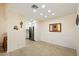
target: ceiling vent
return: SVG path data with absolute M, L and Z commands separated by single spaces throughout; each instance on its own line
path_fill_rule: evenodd
M 33 4 L 32 7 L 33 9 L 37 9 L 39 7 L 37 5 Z

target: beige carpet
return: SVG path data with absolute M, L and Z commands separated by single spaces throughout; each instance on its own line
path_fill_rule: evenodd
M 26 47 L 25 47 L 21 49 L 19 49 L 15 51 L 11 52 L 7 54 L 4 55 L 13 56 L 76 56 L 76 51 L 73 49 L 67 48 L 53 44 L 48 43 L 39 41 L 38 42 L 36 41 L 31 41 L 27 40 L 26 43 Z

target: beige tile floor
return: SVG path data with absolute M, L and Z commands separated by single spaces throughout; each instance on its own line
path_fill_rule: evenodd
M 26 40 L 26 47 L 19 49 L 15 51 L 11 52 L 7 54 L 3 54 L 3 55 L 14 56 L 76 56 L 76 50 L 68 48 L 67 48 L 53 44 L 48 43 L 40 41 L 32 41 Z

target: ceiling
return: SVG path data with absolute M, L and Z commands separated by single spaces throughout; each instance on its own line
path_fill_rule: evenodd
M 31 6 L 35 3 L 11 3 L 13 4 L 8 4 L 9 8 L 10 11 L 21 14 L 27 17 L 29 21 L 30 20 L 33 19 L 37 20 L 41 20 L 49 18 L 54 18 L 63 16 L 75 13 L 77 12 L 77 3 L 36 3 L 34 4 L 38 6 L 38 8 L 36 10 L 38 11 L 34 12 L 32 11 L 34 10 Z M 42 4 L 43 5 L 47 6 L 45 8 L 41 8 Z M 51 10 L 50 14 L 49 12 L 48 14 L 48 10 Z M 40 15 L 40 13 L 43 13 L 43 15 Z M 54 15 L 52 15 L 53 12 Z M 48 17 L 45 17 L 46 16 Z

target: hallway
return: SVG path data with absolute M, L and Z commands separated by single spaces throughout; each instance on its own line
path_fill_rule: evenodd
M 12 4 L 5 3 L 7 4 L 4 3 L 0 4 L 0 33 L 1 37 L 0 35 L 0 42 L 1 42 L 3 47 L 8 53 L 1 52 L 0 55 L 1 57 L 1 55 L 12 56 L 75 56 L 79 55 L 79 45 L 78 41 L 79 37 L 79 28 L 78 24 L 79 18 L 78 20 L 79 12 L 79 7 L 77 3 L 70 3 L 64 4 L 66 3 L 61 4 L 57 3 L 53 4 L 55 3 L 28 3 L 30 4 L 26 3 L 25 4 L 23 3 L 10 3 Z M 2 35 L 3 33 L 7 33 L 6 37 L 4 38 Z M 26 40 L 26 39 L 30 39 L 31 40 Z M 18 7 L 19 6 L 21 7 Z

